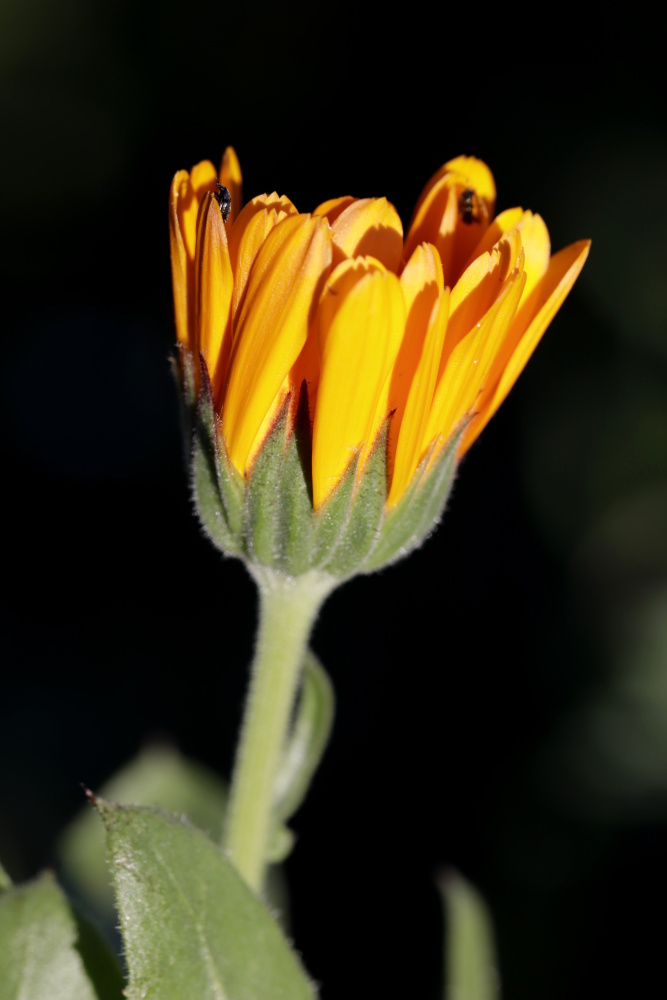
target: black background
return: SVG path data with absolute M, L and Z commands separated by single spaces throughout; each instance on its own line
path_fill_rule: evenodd
M 662 973 L 667 879 L 667 538 L 667 297 L 664 273 L 666 134 L 663 71 L 639 11 L 631 23 L 583 26 L 557 11 L 544 18 L 412 5 L 397 16 L 360 5 L 328 11 L 305 5 L 226 8 L 205 3 L 11 3 L 3 4 L 0 58 L 3 338 L 2 392 L 4 533 L 0 723 L 0 857 L 15 880 L 53 864 L 56 835 L 82 805 L 81 781 L 94 789 L 150 739 L 162 736 L 224 775 L 229 771 L 254 630 L 255 590 L 241 564 L 219 558 L 202 537 L 191 512 L 169 358 L 174 340 L 166 202 L 172 173 L 234 145 L 242 163 L 246 196 L 277 189 L 304 211 L 337 194 L 387 195 L 406 222 L 423 184 L 445 160 L 462 153 L 483 157 L 496 174 L 499 209 L 519 204 L 545 216 L 555 249 L 587 236 L 594 244 L 583 274 L 504 407 L 462 463 L 444 522 L 423 549 L 395 568 L 347 584 L 326 603 L 312 642 L 335 682 L 338 706 L 333 738 L 309 798 L 293 822 L 299 841 L 289 862 L 294 940 L 325 999 L 374 995 L 438 996 L 443 926 L 434 878 L 440 867 L 454 865 L 482 889 L 495 917 L 505 1000 L 645 992 Z

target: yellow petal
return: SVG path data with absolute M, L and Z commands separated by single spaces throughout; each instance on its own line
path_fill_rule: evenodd
M 215 398 L 219 397 L 224 381 L 231 344 L 230 308 L 233 286 L 233 279 L 227 243 L 226 230 L 218 204 L 213 194 L 207 192 L 202 203 L 199 215 L 196 261 L 196 285 L 198 348 L 206 360 Z
M 238 317 L 238 326 L 229 367 L 229 376 L 222 412 L 222 425 L 232 462 L 240 472 L 245 472 L 254 454 L 255 440 L 264 420 L 277 399 L 282 385 L 303 349 L 319 295 L 331 263 L 331 236 L 327 221 L 304 215 L 286 217 L 270 232 L 258 253 L 248 281 L 246 295 Z
M 404 302 L 398 279 L 392 273 L 370 266 L 362 273 L 363 267 L 355 261 L 357 269 L 347 268 L 340 276 L 340 283 L 329 281 L 318 312 L 321 326 L 320 341 L 322 345 L 321 371 L 313 431 L 313 482 L 314 504 L 317 509 L 338 482 L 355 453 L 371 445 L 379 427 L 377 405 L 397 353 L 404 327 Z
M 317 336 L 320 355 L 324 355 L 325 343 L 334 318 L 345 298 L 359 281 L 368 274 L 377 271 L 385 273 L 386 269 L 381 262 L 371 257 L 357 257 L 344 260 L 334 267 L 329 276 L 324 287 L 318 307 L 317 324 Z
M 392 412 L 388 449 L 390 470 L 401 428 L 408 397 L 422 355 L 434 308 L 443 289 L 442 269 L 438 253 L 431 244 L 422 244 L 417 247 L 401 275 L 400 280 L 406 307 L 406 319 L 405 330 L 388 386 L 387 410 Z
M 391 507 L 399 501 L 412 478 L 423 455 L 423 445 L 436 384 L 439 363 L 448 320 L 450 290 L 445 287 L 440 292 L 431 314 L 426 336 L 423 342 L 420 358 L 413 374 L 395 449 L 389 451 L 393 455 L 390 492 L 387 501 L 387 506 Z M 392 420 L 392 429 L 396 418 L 395 414 Z
M 219 175 L 220 182 L 229 190 L 231 198 L 231 207 L 226 225 L 229 230 L 242 209 L 242 173 L 237 155 L 233 147 L 228 146 L 223 155 Z
M 521 320 L 522 326 L 510 328 L 507 345 L 511 353 L 496 382 L 491 380 L 480 399 L 479 412 L 464 436 L 460 452 L 467 450 L 483 429 L 502 403 L 518 378 L 546 329 L 553 319 L 573 285 L 581 270 L 589 253 L 590 240 L 583 240 L 575 243 L 560 251 L 551 258 L 547 273 L 538 289 L 538 299 L 535 305 L 536 312 L 524 331 L 525 317 L 516 317 Z
M 379 260 L 390 270 L 395 272 L 398 268 L 403 250 L 403 232 L 401 220 L 393 205 L 384 198 L 354 200 L 340 213 L 332 224 L 332 235 L 334 246 L 339 252 L 337 260 L 359 256 L 372 256 Z
M 297 210 L 289 199 L 274 192 L 270 195 L 260 195 L 244 206 L 231 231 L 229 239 L 229 254 L 234 277 L 234 290 L 232 302 L 232 315 L 236 318 L 243 303 L 250 272 L 260 250 L 268 236 L 278 223 L 287 217 L 298 215 Z
M 550 258 L 550 237 L 546 226 L 541 216 L 528 212 L 524 213 L 523 217 L 516 227 L 521 237 L 521 244 L 525 258 L 525 264 L 526 282 L 520 306 L 520 312 L 527 306 L 534 312 L 531 303 L 533 293 L 542 280 L 548 269 Z

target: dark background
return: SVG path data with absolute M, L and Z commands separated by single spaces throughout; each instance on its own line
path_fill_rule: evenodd
M 55 863 L 56 835 L 82 805 L 81 781 L 95 789 L 149 740 L 161 736 L 225 775 L 230 766 L 254 629 L 255 591 L 241 564 L 220 559 L 204 540 L 191 513 L 169 357 L 174 341 L 166 203 L 172 174 L 233 144 L 243 165 L 246 197 L 276 188 L 305 212 L 335 194 L 388 195 L 406 223 L 423 184 L 444 161 L 463 152 L 487 160 L 497 179 L 499 210 L 519 203 L 545 216 L 555 250 L 581 237 L 593 238 L 592 254 L 574 290 L 503 408 L 463 462 L 445 520 L 429 543 L 402 565 L 343 586 L 325 605 L 312 642 L 337 686 L 338 709 L 333 739 L 308 801 L 293 821 L 300 842 L 288 863 L 294 939 L 325 1000 L 370 995 L 437 997 L 443 927 L 434 879 L 441 866 L 454 865 L 480 888 L 494 912 L 505 1000 L 641 993 L 664 979 L 664 901 L 667 888 L 667 284 L 665 280 L 667 141 L 663 68 L 640 10 L 630 23 L 583 25 L 552 11 L 553 22 L 413 5 L 398 16 L 357 5 L 315 14 L 309 5 L 230 8 L 203 3 L 4 2 L 0 19 L 0 197 L 2 201 L 2 452 L 4 515 L 0 745 L 0 858 L 17 881 Z

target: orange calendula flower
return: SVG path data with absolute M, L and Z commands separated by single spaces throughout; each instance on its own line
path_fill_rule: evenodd
M 406 234 L 395 208 L 384 198 L 333 197 L 305 215 L 278 193 L 259 195 L 243 206 L 241 169 L 234 150 L 227 148 L 218 173 L 208 161 L 175 175 L 170 194 L 170 232 L 176 327 L 179 345 L 189 359 L 203 358 L 204 374 L 194 376 L 198 392 L 207 380 L 216 443 L 228 468 L 223 477 L 242 491 L 283 416 L 281 447 L 286 448 L 300 411 L 307 414 L 306 460 L 302 427 L 299 454 L 316 534 L 336 497 L 350 494 L 344 505 L 348 522 L 366 472 L 380 460 L 381 511 L 377 516 L 372 551 L 387 524 L 395 524 L 394 512 L 428 482 L 447 448 L 453 449 L 452 470 L 502 403 L 577 278 L 589 252 L 589 240 L 579 241 L 552 255 L 548 230 L 540 216 L 518 207 L 495 214 L 496 188 L 490 169 L 477 158 L 462 156 L 447 162 L 423 188 Z

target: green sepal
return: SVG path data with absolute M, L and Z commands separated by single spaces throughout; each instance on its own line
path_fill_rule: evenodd
M 246 479 L 245 510 L 245 526 L 247 552 L 251 560 L 266 566 L 275 566 L 281 562 L 279 558 L 282 547 L 280 538 L 281 524 L 281 484 L 286 448 L 286 431 L 291 398 L 288 394 L 251 468 Z
M 324 562 L 324 568 L 333 575 L 342 579 L 353 574 L 376 544 L 384 513 L 387 493 L 387 444 L 389 419 L 383 425 L 375 441 L 358 482 L 354 486 L 347 522 L 340 533 L 340 539 L 334 550 L 331 559 Z
M 319 509 L 313 515 L 313 535 L 311 555 L 311 565 L 315 568 L 325 567 L 340 542 L 345 527 L 349 519 L 359 457 L 358 452 L 352 459 L 340 480 Z
M 181 346 L 179 346 L 180 367 L 179 369 L 182 379 L 183 396 L 186 407 L 192 412 L 196 411 L 198 399 L 195 355 Z
M 194 375 L 194 363 L 192 354 L 179 345 L 177 352 L 170 357 L 170 366 L 178 391 L 179 412 L 183 431 L 182 436 L 185 463 L 189 468 L 192 458 L 191 449 L 193 432 L 196 420 L 197 398 L 197 393 Z
M 312 1000 L 316 992 L 296 954 L 292 951 L 277 922 L 264 904 L 248 887 L 224 853 L 200 831 L 181 820 L 147 808 L 119 806 L 97 799 L 93 800 L 105 826 L 109 863 L 116 893 L 129 979 L 126 999 L 187 1000 Z
M 51 873 L 44 873 L 31 882 L 6 889 L 0 896 L 0 995 L 3 1000 L 52 1000 L 65 997 L 69 1000 L 121 1000 L 123 984 L 121 971 L 114 957 L 96 929 L 82 919 L 72 907 Z
M 405 556 L 420 545 L 437 526 L 448 499 L 456 471 L 459 444 L 467 423 L 462 422 L 443 447 L 439 439 L 423 458 L 399 504 L 386 511 L 389 417 L 378 435 L 362 473 L 358 475 L 360 451 L 353 455 L 341 479 L 318 511 L 312 509 L 312 440 L 306 382 L 301 387 L 298 407 L 294 407 L 291 395 L 287 396 L 244 479 L 229 460 L 204 358 L 199 357 L 200 371 L 197 392 L 193 356 L 181 348 L 180 373 L 186 425 L 194 412 L 191 482 L 196 509 L 207 537 L 225 554 L 241 557 L 249 566 L 265 566 L 295 578 L 315 569 L 324 571 L 341 582 L 359 572 L 370 573 Z
M 290 429 L 280 477 L 280 485 L 278 551 L 278 562 L 289 575 L 296 576 L 308 571 L 311 565 L 312 536 L 314 532 L 312 494 L 312 441 L 308 405 L 307 389 L 305 381 L 302 386 L 294 425 Z
M 309 570 L 310 563 L 313 522 L 311 474 L 310 464 L 312 447 L 306 386 L 304 382 L 301 390 L 295 418 L 291 425 L 292 397 L 288 395 L 254 462 L 248 477 L 246 489 L 246 524 L 247 548 L 250 555 L 263 565 L 283 569 L 288 575 L 297 576 Z
M 200 356 L 201 382 L 196 415 L 191 468 L 193 498 L 202 525 L 207 535 L 216 547 L 230 555 L 242 553 L 241 532 L 243 513 L 243 480 L 229 459 L 215 410 L 212 390 L 205 361 Z
M 405 556 L 421 545 L 438 524 L 450 494 L 456 472 L 458 448 L 465 426 L 453 434 L 437 456 L 432 466 L 428 467 L 437 444 L 430 449 L 418 467 L 406 491 L 398 504 L 387 512 L 379 536 L 377 544 L 364 563 L 361 571 L 369 572 L 390 564 Z
M 438 884 L 445 910 L 446 925 L 445 944 L 445 981 L 444 1000 L 499 1000 L 501 994 L 492 920 L 488 907 L 479 892 L 455 870 L 450 869 L 439 876 Z

